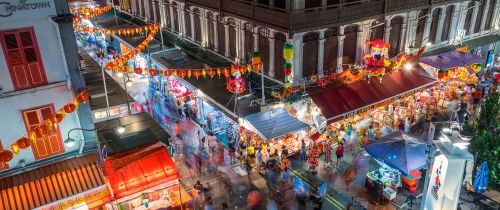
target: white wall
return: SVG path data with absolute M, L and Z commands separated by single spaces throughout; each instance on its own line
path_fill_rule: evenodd
M 72 100 L 73 92 L 70 87 L 66 82 L 68 79 L 68 71 L 64 59 L 64 55 L 57 28 L 58 27 L 49 21 L 49 17 L 56 15 L 54 0 L 29 0 L 27 3 L 49 2 L 50 7 L 31 10 L 15 11 L 8 17 L 0 17 L 0 31 L 5 30 L 27 27 L 34 27 L 39 48 L 44 67 L 49 84 L 53 83 L 57 83 L 57 85 L 46 86 L 22 91 L 16 91 L 8 94 L 0 95 L 0 106 L 1 110 L 0 119 L 0 139 L 5 149 L 10 149 L 10 145 L 20 137 L 27 134 L 22 115 L 22 110 L 49 104 L 53 104 L 56 111 Z M 4 93 L 14 91 L 14 89 L 4 55 L 2 50 L 0 50 L 0 87 L 2 87 Z M 62 141 L 67 138 L 67 134 L 70 129 L 81 127 L 79 121 L 78 116 L 75 112 L 67 115 L 59 126 L 61 131 Z M 10 168 L 16 167 L 20 159 L 24 159 L 28 163 L 34 161 L 34 157 L 31 147 L 23 150 L 9 162 Z M 73 131 L 71 137 L 78 140 L 83 138 L 82 131 Z M 76 145 L 69 149 L 65 144 L 65 152 L 75 151 L 79 149 Z M 8 1 L 12 5 L 17 5 L 20 1 L 14 0 Z
M 10 145 L 16 141 L 20 137 L 27 134 L 27 133 L 21 111 L 27 109 L 34 107 L 50 104 L 54 104 L 55 112 L 69 102 L 72 98 L 65 83 L 56 87 L 35 92 L 4 98 L 0 98 L 0 107 L 2 107 L 2 113 L 0 119 L 0 139 L 4 147 L 5 148 L 10 149 Z M 78 117 L 76 111 L 70 114 L 67 114 L 59 126 L 61 132 L 62 140 L 66 139 L 69 130 L 76 127 L 80 127 Z M 35 161 L 31 147 L 28 148 L 20 151 L 9 163 L 10 167 L 14 167 L 21 158 L 28 162 Z M 83 139 L 81 131 L 73 131 L 70 136 L 75 139 Z M 79 149 L 76 145 L 70 148 L 65 145 L 65 153 Z
M 61 45 L 58 39 L 58 33 L 55 25 L 50 22 L 49 21 L 48 17 L 57 15 L 56 14 L 55 8 L 52 0 L 50 2 L 50 8 L 43 8 L 34 10 L 14 11 L 10 17 L 0 17 L 0 31 L 26 27 L 34 27 L 37 40 L 48 83 L 58 82 L 67 80 L 68 75 L 63 58 L 63 54 Z M 3 50 L 0 50 L 0 86 L 3 90 L 5 92 L 13 91 L 14 89 L 11 79 Z M 49 0 L 31 0 L 27 3 L 44 2 L 48 2 Z M 11 0 L 11 4 L 17 5 L 18 1 Z M 0 8 L 1 11 L 5 8 Z

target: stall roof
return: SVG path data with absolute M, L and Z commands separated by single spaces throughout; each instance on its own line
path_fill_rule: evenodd
M 115 199 L 119 199 L 124 197 L 153 187 L 160 184 L 179 178 L 179 176 L 175 165 L 169 154 L 165 145 L 161 143 L 156 143 L 154 144 L 126 152 L 113 155 L 105 159 L 104 164 L 110 187 Z
M 377 78 L 371 78 L 368 80 L 362 80 L 343 86 L 338 87 L 330 85 L 324 88 L 320 87 L 316 87 L 307 89 L 308 94 L 319 108 L 321 112 L 329 122 L 337 120 L 349 113 L 381 102 L 404 94 L 420 88 L 425 88 L 433 85 L 436 81 L 432 78 L 420 67 L 411 71 L 406 71 L 402 70 L 385 74 L 382 78 L 382 82 Z
M 404 134 L 400 131 L 391 134 L 373 143 L 369 144 L 365 146 L 365 150 L 374 158 L 379 160 L 383 162 L 389 166 L 402 172 L 406 177 L 411 171 L 420 169 L 424 167 L 426 163 L 426 155 L 425 153 L 426 143 L 423 142 L 415 138 L 408 136 Z
M 479 55 L 460 52 L 455 50 L 456 51 L 452 51 L 432 56 L 424 57 L 420 59 L 420 62 L 429 65 L 438 69 L 448 69 L 456 67 L 465 66 L 478 63 L 482 63 L 486 60 Z
M 253 129 L 259 133 L 262 138 L 266 139 L 270 139 L 283 136 L 289 133 L 305 129 L 309 126 L 307 124 L 293 117 L 283 108 L 278 108 L 265 112 L 261 112 L 250 115 L 244 118 L 250 125 Z
M 0 209 L 32 209 L 52 203 L 105 185 L 104 179 L 101 174 L 97 163 L 98 157 L 94 154 L 90 154 L 81 157 L 69 159 L 32 170 L 19 174 L 0 179 Z M 102 201 L 105 203 L 107 198 L 102 197 Z

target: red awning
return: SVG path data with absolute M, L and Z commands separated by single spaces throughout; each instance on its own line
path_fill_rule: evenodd
M 179 178 L 175 165 L 168 152 L 166 146 L 161 143 L 157 143 L 149 146 L 124 153 L 120 153 L 106 159 L 104 163 L 107 176 L 109 183 L 110 190 L 113 194 L 115 199 L 118 199 L 148 189 L 165 182 Z
M 435 83 L 435 80 L 429 76 L 422 70 L 407 71 L 401 70 L 396 72 L 388 73 L 382 77 L 382 82 L 380 82 L 379 78 L 372 78 L 369 80 L 361 80 L 345 86 L 337 87 L 317 87 L 306 90 L 316 105 L 320 108 L 321 112 L 329 122 L 337 120 L 349 113 L 384 101 L 411 91 L 416 89 L 428 87 Z

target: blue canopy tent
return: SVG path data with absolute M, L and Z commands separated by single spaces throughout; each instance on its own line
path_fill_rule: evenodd
M 266 112 L 261 112 L 253 114 L 248 116 L 243 119 L 243 125 L 249 129 L 253 130 L 258 133 L 264 139 L 270 139 L 280 137 L 293 132 L 306 129 L 308 126 L 307 124 L 293 117 L 283 108 L 276 108 L 278 109 L 273 109 Z
M 386 136 L 379 140 L 366 146 L 365 149 L 372 157 L 395 169 L 399 170 L 403 175 L 408 176 L 411 171 L 423 168 L 426 164 L 426 155 L 425 153 L 426 143 L 418 140 L 418 139 L 408 136 L 399 131 Z
M 477 172 L 475 178 L 473 182 L 473 188 L 475 192 L 479 193 L 483 193 L 485 192 L 488 185 L 488 166 L 486 161 L 483 161 L 481 165 L 479 170 Z

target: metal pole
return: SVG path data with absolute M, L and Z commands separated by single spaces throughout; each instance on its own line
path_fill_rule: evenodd
M 105 94 L 106 103 L 107 107 L 106 112 L 107 113 L 107 117 L 109 117 L 109 100 L 108 96 L 106 80 L 105 75 L 105 71 L 103 67 L 103 64 L 101 64 L 101 70 L 103 81 L 104 88 Z
M 116 11 L 116 7 L 113 5 L 114 16 L 115 20 L 115 25 L 118 26 L 117 16 Z
M 160 28 L 159 33 L 160 31 L 160 35 L 161 41 L 162 51 L 166 50 L 165 49 L 164 46 L 164 42 L 163 37 L 162 28 Z
M 265 104 L 265 97 L 264 82 L 264 72 L 263 74 L 264 69 L 262 67 L 260 74 L 261 72 L 261 89 L 262 87 L 261 91 L 262 97 L 261 110 L 262 108 Z M 261 64 L 263 63 L 259 64 L 259 65 L 263 65 Z
M 127 81 L 131 81 L 130 80 L 128 73 L 123 76 L 124 87 L 126 94 L 126 101 L 128 110 L 128 114 L 130 115 L 132 114 L 131 111 L 129 98 L 127 85 Z M 125 78 L 126 77 L 128 78 Z

